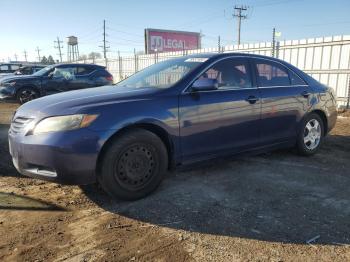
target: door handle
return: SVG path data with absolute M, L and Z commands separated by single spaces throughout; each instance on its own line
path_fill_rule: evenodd
M 255 96 L 250 96 L 245 100 L 251 104 L 257 103 L 255 102 L 259 100 L 260 99 Z
M 306 98 L 308 98 L 311 94 L 311 93 L 305 90 L 305 91 L 302 92 L 301 95 Z

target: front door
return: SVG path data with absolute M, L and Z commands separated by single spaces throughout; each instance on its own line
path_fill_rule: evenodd
M 190 88 L 180 95 L 179 104 L 180 133 L 181 137 L 181 149 L 184 162 L 218 155 L 218 154 L 241 151 L 254 147 L 259 143 L 260 121 L 260 102 L 258 89 L 253 86 L 249 61 L 244 58 L 226 58 L 214 64 L 214 65 L 199 77 L 217 79 L 220 87 L 216 90 L 192 92 Z
M 54 68 L 52 74 L 51 72 L 47 78 L 46 83 L 44 86 L 45 89 L 47 94 L 51 94 L 68 91 L 73 89 L 72 84 L 75 80 L 76 76 L 75 75 L 75 67 L 69 66 L 61 66 Z

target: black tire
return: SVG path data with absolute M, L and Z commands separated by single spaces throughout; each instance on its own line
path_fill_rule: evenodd
M 168 164 L 168 157 L 166 147 L 160 138 L 152 132 L 141 129 L 133 129 L 122 135 L 113 141 L 109 146 L 102 157 L 101 162 L 100 174 L 98 174 L 98 179 L 101 186 L 105 191 L 115 198 L 126 200 L 134 200 L 142 198 L 153 192 L 160 184 L 167 170 Z
M 40 96 L 38 92 L 35 89 L 31 88 L 21 88 L 17 93 L 16 97 L 17 101 L 21 104 L 23 104 L 39 97 Z
M 298 152 L 300 155 L 309 156 L 315 154 L 319 149 L 323 141 L 324 135 L 324 123 L 322 119 L 318 114 L 314 113 L 310 113 L 303 119 L 301 124 L 299 130 L 297 138 L 297 145 L 296 145 Z M 309 132 L 307 126 L 309 122 L 311 127 L 315 130 L 313 135 L 310 131 Z M 310 132 L 310 134 L 314 138 L 308 139 L 307 136 Z M 320 128 L 316 128 L 317 125 L 313 126 L 313 122 L 314 124 L 318 123 Z M 317 136 L 320 135 L 319 139 L 316 139 Z M 316 129 L 318 130 L 320 131 L 316 131 Z M 315 143 L 311 142 L 314 141 Z M 304 142 L 307 141 L 309 142 Z

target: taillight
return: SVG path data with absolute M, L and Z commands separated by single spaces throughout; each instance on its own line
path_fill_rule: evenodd
M 104 78 L 108 81 L 112 81 L 113 83 L 113 76 L 107 76 Z

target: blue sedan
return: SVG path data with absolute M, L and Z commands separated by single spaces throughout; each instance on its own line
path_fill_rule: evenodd
M 156 189 L 169 169 L 199 161 L 247 152 L 263 152 L 280 148 L 295 147 L 301 155 L 312 155 L 318 151 L 326 134 L 334 127 L 337 116 L 336 98 L 332 89 L 320 83 L 290 64 L 274 58 L 250 54 L 226 53 L 224 54 L 205 54 L 186 56 L 158 63 L 139 72 L 115 85 L 63 93 L 40 98 L 22 105 L 14 115 L 9 132 L 9 143 L 14 165 L 23 175 L 66 184 L 86 184 L 98 182 L 106 192 L 117 198 L 131 200 L 142 198 Z

